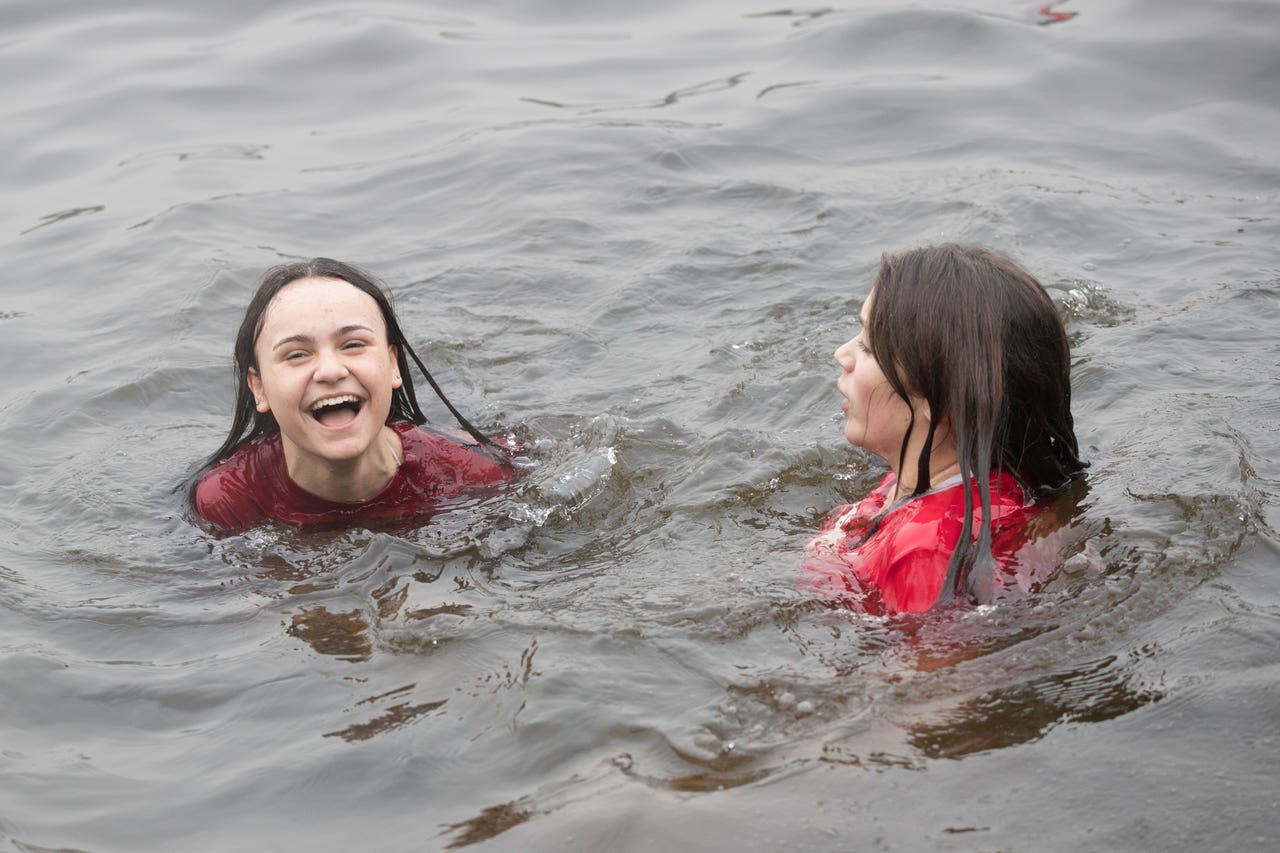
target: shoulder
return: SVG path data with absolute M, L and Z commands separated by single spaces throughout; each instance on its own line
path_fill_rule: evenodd
M 438 428 L 431 425 L 415 425 L 405 422 L 396 422 L 389 425 L 400 436 L 404 452 L 404 465 L 409 470 L 442 478 L 455 480 L 461 485 L 492 483 L 500 482 L 511 478 L 514 470 L 496 455 L 497 451 L 478 445 L 470 435 Z
M 203 475 L 197 484 L 194 494 L 195 510 L 202 518 L 222 528 L 238 529 L 250 526 L 267 518 L 261 499 L 263 484 L 271 481 L 263 476 L 264 469 L 272 463 L 272 436 L 247 444 Z
M 989 495 L 993 519 L 998 523 L 1003 518 L 1021 511 L 1027 504 L 1026 496 L 1015 478 L 1009 473 L 999 470 L 992 470 L 989 480 Z M 965 489 L 962 483 L 958 482 L 916 498 L 922 510 L 930 516 L 963 518 L 965 502 Z M 974 481 L 969 488 L 975 518 L 981 518 L 981 500 L 979 487 Z
M 992 471 L 990 492 L 993 509 L 998 518 L 1000 514 L 1009 513 L 1020 513 L 1033 503 L 1029 498 L 1013 475 L 1003 470 Z

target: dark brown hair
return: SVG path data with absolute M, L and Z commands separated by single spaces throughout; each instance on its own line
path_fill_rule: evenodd
M 405 338 L 387 293 L 373 277 L 354 266 L 327 258 L 315 258 L 310 260 L 279 265 L 266 270 L 246 310 L 234 344 L 234 367 L 236 382 L 236 398 L 231 429 L 222 446 L 206 461 L 205 470 L 229 457 L 246 444 L 260 437 L 278 433 L 279 426 L 271 412 L 258 412 L 246 381 L 250 368 L 257 369 L 255 347 L 263 325 L 266 310 L 275 296 L 288 284 L 303 278 L 319 277 L 343 280 L 370 296 L 377 304 L 386 326 L 388 342 L 397 348 L 397 364 L 402 380 L 401 386 L 393 391 L 388 421 L 406 421 L 420 425 L 428 420 L 418 404 L 409 367 L 409 359 L 416 363 L 423 376 L 464 429 L 483 447 L 496 450 L 495 456 L 502 461 L 509 462 L 509 452 L 477 429 L 453 407 Z
M 991 519 L 990 484 L 992 470 L 1006 471 L 1016 479 L 1028 500 L 1054 493 L 1082 474 L 1087 464 L 1080 459 L 1071 410 L 1070 355 L 1065 329 L 1052 299 L 1036 279 L 1009 257 L 985 247 L 945 244 L 884 255 L 875 281 L 867 328 L 870 347 L 893 391 L 906 401 L 911 394 L 926 401 L 931 415 L 917 474 L 915 495 L 929 489 L 930 450 L 937 424 L 946 418 L 955 437 L 965 498 L 964 531 L 972 530 L 974 484 L 978 490 L 983 519 Z M 992 569 L 990 522 L 986 523 L 976 542 L 962 534 L 951 559 L 937 604 L 954 601 L 959 595 L 980 599 Z M 916 423 L 913 413 L 899 462 L 904 465 L 907 442 Z

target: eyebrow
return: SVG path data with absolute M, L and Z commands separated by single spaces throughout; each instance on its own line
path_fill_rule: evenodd
M 311 336 L 303 334 L 294 334 L 285 337 L 276 342 L 272 347 L 273 351 L 289 343 L 309 343 L 314 340 Z M 374 334 L 374 330 L 372 328 L 362 324 L 349 324 L 338 329 L 334 336 L 341 337 L 356 331 L 364 331 Z

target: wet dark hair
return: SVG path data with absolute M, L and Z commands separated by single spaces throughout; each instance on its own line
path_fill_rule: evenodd
M 510 464 L 509 452 L 473 426 L 448 400 L 404 336 L 387 292 L 372 276 L 357 268 L 339 261 L 321 257 L 310 260 L 279 265 L 266 270 L 248 306 L 236 337 L 234 349 L 234 365 L 237 387 L 232 426 L 224 443 L 204 464 L 207 469 L 228 458 L 245 445 L 258 438 L 280 432 L 278 424 L 271 412 L 258 412 L 246 380 L 250 369 L 257 369 L 255 346 L 262 329 L 267 308 L 276 295 L 287 285 L 300 279 L 315 277 L 341 279 L 370 296 L 378 306 L 386 326 L 388 342 L 396 347 L 401 386 L 393 391 L 388 421 L 406 421 L 420 425 L 428 420 L 418 404 L 409 367 L 410 357 L 429 384 L 462 427 L 483 447 L 493 451 L 497 460 Z
M 929 490 L 930 452 L 938 423 L 947 418 L 955 438 L 965 499 L 964 531 L 972 530 L 974 484 L 978 490 L 983 519 L 991 519 L 990 481 L 992 469 L 1011 473 L 1029 500 L 1057 492 L 1083 473 L 1071 411 L 1070 354 L 1065 328 L 1051 297 L 1034 277 L 1008 256 L 980 246 L 945 244 L 883 255 L 875 281 L 867 325 L 868 345 L 893 391 L 905 401 L 911 394 L 926 401 L 930 414 L 924 449 L 920 457 L 914 496 Z M 935 607 L 963 597 L 979 601 L 988 599 L 994 568 L 990 524 L 986 523 L 975 542 L 963 533 L 948 564 L 948 571 Z M 905 463 L 907 443 L 917 424 L 914 412 L 902 445 L 899 468 Z

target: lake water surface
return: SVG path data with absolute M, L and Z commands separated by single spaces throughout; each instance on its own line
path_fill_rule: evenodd
M 1274 850 L 1280 843 L 1280 344 L 1280 4 L 1196 0 L 872 2 L 789 8 L 751 0 L 672 2 L 64 2 L 8 0 L 0 7 L 0 258 L 0 503 L 0 851 L 694 850 Z M 983 242 L 1013 253 L 1041 278 L 1063 310 L 1074 345 L 1077 431 L 1092 474 L 1070 501 L 1086 540 L 1044 592 L 1026 601 L 889 625 L 817 602 L 795 583 L 803 544 L 831 506 L 861 497 L 883 469 L 842 440 L 832 350 L 847 338 L 881 251 L 947 240 Z M 267 265 L 316 254 L 363 264 L 390 284 L 410 337 L 458 406 L 478 423 L 521 437 L 536 465 L 506 493 L 454 506 L 420 527 L 309 533 L 274 527 L 216 539 L 189 523 L 184 486 L 230 425 L 230 343 L 256 278 Z

